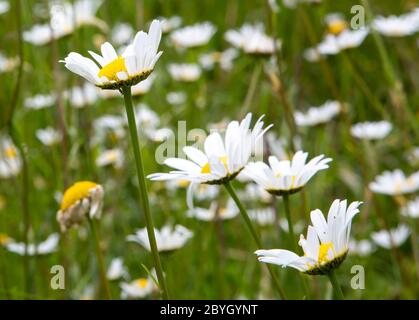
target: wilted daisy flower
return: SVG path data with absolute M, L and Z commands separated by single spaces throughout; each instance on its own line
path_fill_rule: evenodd
M 29 109 L 32 109 L 37 110 L 45 108 L 50 107 L 55 103 L 56 99 L 56 97 L 52 94 L 39 94 L 32 97 L 30 97 L 26 98 L 24 102 L 24 106 Z
M 376 122 L 368 122 L 358 123 L 352 126 L 350 130 L 352 136 L 359 139 L 372 140 L 377 140 L 385 138 L 390 132 L 392 128 L 392 124 L 387 121 L 380 121 Z
M 341 51 L 353 48 L 360 46 L 368 34 L 369 33 L 369 29 L 365 27 L 357 30 L 343 30 L 339 35 L 334 35 L 328 34 L 326 37 L 317 47 L 318 52 L 323 55 L 335 55 Z
M 181 91 L 176 91 L 178 92 L 170 92 L 166 95 L 166 99 L 169 104 L 174 105 L 180 105 L 186 102 L 187 97 L 185 93 Z
M 100 218 L 103 204 L 104 191 L 102 186 L 93 182 L 87 181 L 81 181 L 74 184 L 65 191 L 61 203 L 60 209 L 57 213 L 57 221 L 59 222 L 62 232 L 64 232 L 68 229 L 74 226 L 80 225 L 87 217 L 91 219 L 96 218 L 96 219 Z
M 216 218 L 220 220 L 227 220 L 235 218 L 239 214 L 239 210 L 233 201 L 229 200 L 224 208 L 222 205 L 220 208 L 216 201 L 211 202 L 211 204 L 209 208 L 196 207 L 188 210 L 187 215 L 189 217 L 204 221 L 214 221 Z
M 419 218 L 419 197 L 416 197 L 416 198 L 412 200 L 407 202 L 403 208 L 401 210 L 401 214 L 404 216 L 412 218 Z
M 380 175 L 376 177 L 374 181 L 369 184 L 369 188 L 374 192 L 389 195 L 398 195 L 415 192 L 415 191 L 419 190 L 419 171 L 407 177 L 405 175 L 400 169 L 397 169 L 393 171 L 386 171 Z
M 89 83 L 87 83 L 80 87 L 74 87 L 70 89 L 65 91 L 64 96 L 69 99 L 71 107 L 79 108 L 83 108 L 89 105 L 93 105 L 97 100 L 99 96 L 98 88 L 93 85 Z
M 291 267 L 297 269 L 298 271 L 312 275 L 320 275 L 327 274 L 333 269 L 338 267 L 344 260 L 349 250 L 348 246 L 352 220 L 359 211 L 358 207 L 363 202 L 353 202 L 347 207 L 347 200 L 335 200 L 331 206 L 326 220 L 319 208 L 311 212 L 311 220 L 313 225 L 308 227 L 307 236 L 307 240 L 301 234 L 299 244 L 304 252 L 304 256 L 299 256 L 295 253 L 284 249 L 258 250 L 255 252 L 258 256 L 259 261 L 279 265 L 283 267 Z
M 8 57 L 5 56 L 0 53 L 0 73 L 9 72 L 16 68 L 18 66 L 19 60 L 18 58 L 14 58 Z
M 59 236 L 57 233 L 53 233 L 44 241 L 37 244 L 28 244 L 27 249 L 24 243 L 19 242 L 19 243 L 12 241 L 7 243 L 5 246 L 8 251 L 15 253 L 22 256 L 25 255 L 25 250 L 27 253 L 27 255 L 31 256 L 40 255 L 44 255 L 52 253 L 56 251 L 59 241 Z
M 0 15 L 5 13 L 9 11 L 10 7 L 10 5 L 8 1 L 0 1 Z
M 134 31 L 132 27 L 129 23 L 118 23 L 112 28 L 111 35 L 112 42 L 117 45 L 121 45 L 126 44 L 132 41 L 134 35 Z
M 249 54 L 264 55 L 270 55 L 274 53 L 275 49 L 275 44 L 274 39 L 270 37 L 264 33 L 264 29 L 262 24 L 250 25 L 252 24 L 245 24 L 238 30 L 230 30 L 225 33 L 225 38 L 229 43 L 238 48 Z
M 60 142 L 62 138 L 61 133 L 55 129 L 51 127 L 48 127 L 44 129 L 39 129 L 36 131 L 36 135 L 39 140 L 45 145 L 48 146 L 52 146 Z
M 373 251 L 374 253 L 375 249 L 371 241 L 365 239 L 358 241 L 351 239 L 349 242 L 349 250 L 351 255 L 357 255 L 362 257 L 367 256 L 369 256 Z
M 168 18 L 162 17 L 161 17 L 157 19 L 161 21 L 161 25 L 163 33 L 166 33 L 171 32 L 171 31 L 180 27 L 182 23 L 182 18 L 178 16 L 173 16 Z
M 347 29 L 348 25 L 342 14 L 338 13 L 333 13 L 326 15 L 325 20 L 328 32 L 335 35 L 340 33 Z
M 392 229 L 388 232 L 387 230 L 383 230 L 375 232 L 371 235 L 372 240 L 379 246 L 386 249 L 390 249 L 393 247 L 398 247 L 402 245 L 406 241 L 410 234 L 410 230 L 407 225 L 401 224 L 396 228 Z
M 96 166 L 100 167 L 105 166 L 112 165 L 116 168 L 121 168 L 123 164 L 124 158 L 124 154 L 121 149 L 117 148 L 115 149 L 110 149 L 102 151 L 96 159 L 95 164 L 96 162 Z
M 137 33 L 132 44 L 128 45 L 123 54 L 119 57 L 111 44 L 107 42 L 101 46 L 101 56 L 89 50 L 89 54 L 96 60 L 100 67 L 92 60 L 83 56 L 78 53 L 72 52 L 61 62 L 64 62 L 67 69 L 81 76 L 90 82 L 103 89 L 118 89 L 124 86 L 132 86 L 147 78 L 153 70 L 155 64 L 163 52 L 158 50 L 162 32 L 159 20 L 154 20 L 151 24 L 148 34 L 142 31 Z
M 0 178 L 9 178 L 18 175 L 21 169 L 22 161 L 18 150 L 9 137 L 1 137 L 0 140 Z
M 199 23 L 189 26 L 184 27 L 180 29 L 174 31 L 170 34 L 170 38 L 175 47 L 182 48 L 189 48 L 202 46 L 207 44 L 210 40 L 216 31 L 216 29 L 211 23 L 207 22 L 202 22 L 204 23 Z
M 171 251 L 182 248 L 186 243 L 193 235 L 192 231 L 181 225 L 177 225 L 173 226 L 166 225 L 161 228 L 161 230 L 156 229 L 154 230 L 157 244 L 158 251 L 161 252 L 167 251 Z M 125 240 L 135 242 L 143 246 L 146 250 L 151 251 L 148 236 L 147 229 L 143 228 L 138 230 L 134 235 L 128 235 Z
M 128 272 L 125 266 L 124 265 L 123 259 L 119 257 L 112 259 L 111 263 L 107 271 L 107 279 L 111 280 L 111 281 L 119 279 L 128 276 Z
M 264 134 L 272 125 L 263 130 L 263 124 L 262 117 L 258 119 L 253 129 L 250 129 L 252 115 L 250 112 L 242 122 L 233 121 L 229 123 L 226 130 L 224 140 L 218 132 L 211 133 L 205 140 L 204 145 L 204 152 L 194 147 L 184 147 L 183 150 L 191 160 L 176 158 L 170 158 L 165 160 L 165 164 L 178 170 L 168 173 L 158 173 L 147 176 L 152 180 L 187 180 L 195 183 L 218 184 L 222 184 L 236 177 L 248 162 L 252 154 L 261 142 Z
M 222 70 L 228 71 L 232 69 L 233 65 L 233 61 L 238 55 L 238 51 L 232 47 L 221 52 L 213 52 L 201 55 L 199 59 L 199 61 L 203 68 L 208 70 L 213 69 L 215 64 L 218 63 L 220 66 Z
M 394 16 L 384 17 L 380 16 L 375 18 L 372 25 L 379 33 L 386 36 L 395 37 L 399 37 L 411 35 L 419 31 L 419 15 L 413 12 L 399 16 Z
M 133 280 L 129 283 L 123 282 L 120 284 L 121 292 L 121 299 L 133 299 L 144 298 L 152 293 L 156 288 L 156 286 L 151 278 L 141 278 Z
M 168 70 L 172 78 L 177 81 L 187 82 L 191 82 L 195 81 L 200 77 L 201 73 L 201 69 L 199 65 L 197 64 L 171 64 L 168 66 Z
M 106 31 L 107 26 L 103 21 L 95 17 L 97 10 L 103 2 L 103 0 L 79 0 L 73 3 L 64 3 L 54 4 L 51 6 L 50 13 L 51 18 L 49 23 L 40 25 L 33 26 L 32 29 L 23 33 L 24 40 L 35 45 L 44 45 L 55 39 L 59 39 L 72 33 L 79 27 L 85 25 L 94 25 Z
M 320 155 L 312 159 L 307 163 L 306 162 L 308 155 L 309 154 L 302 151 L 297 151 L 291 160 L 284 160 L 280 161 L 274 156 L 269 156 L 269 166 L 263 162 L 250 162 L 245 168 L 243 173 L 250 177 L 254 181 L 270 193 L 276 195 L 282 195 L 295 193 L 301 190 L 310 179 L 319 171 L 329 168 L 328 163 L 333 160 L 330 158 L 324 158 L 324 155 Z
M 341 104 L 337 101 L 326 101 L 324 104 L 318 107 L 310 107 L 306 113 L 301 113 L 303 112 L 296 111 L 294 115 L 297 126 L 315 126 L 319 124 L 327 123 L 338 114 L 341 110 Z

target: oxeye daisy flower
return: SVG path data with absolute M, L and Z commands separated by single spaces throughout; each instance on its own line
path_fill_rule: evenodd
M 13 177 L 19 174 L 22 166 L 22 162 L 20 154 L 18 150 L 12 141 L 9 137 L 1 137 L 0 140 L 0 178 L 8 178 Z
M 48 127 L 44 129 L 38 129 L 36 132 L 36 137 L 46 146 L 53 146 L 60 142 L 62 138 L 61 133 L 55 129 L 51 127 Z
M 75 108 L 83 108 L 87 106 L 92 105 L 98 100 L 99 96 L 98 88 L 93 85 L 89 83 L 87 83 L 82 86 L 70 88 L 64 92 L 64 96 L 69 100 L 71 106 Z
M 197 80 L 200 76 L 201 74 L 201 69 L 199 65 L 197 64 L 169 64 L 168 69 L 169 73 L 174 80 L 184 82 L 193 82 Z
M 9 72 L 13 70 L 17 67 L 19 63 L 19 59 L 14 57 L 7 57 L 0 53 L 0 73 L 2 73 Z
M 155 64 L 163 52 L 158 52 L 158 49 L 162 33 L 159 21 L 154 20 L 151 24 L 148 34 L 142 31 L 138 32 L 135 37 L 132 44 L 128 45 L 124 52 L 119 56 L 111 44 L 107 42 L 101 46 L 101 56 L 91 51 L 89 53 L 95 61 L 88 58 L 84 57 L 78 53 L 72 52 L 62 61 L 69 70 L 81 76 L 98 87 L 105 89 L 119 89 L 125 86 L 132 86 L 147 78 L 153 70 Z
M 327 31 L 332 34 L 336 35 L 339 34 L 348 28 L 348 24 L 344 18 L 342 14 L 338 13 L 330 13 L 332 14 L 328 14 L 325 18 L 325 22 L 327 27 Z
M 250 112 L 241 122 L 235 121 L 230 122 L 227 127 L 224 138 L 224 140 L 218 132 L 211 133 L 205 140 L 204 145 L 204 152 L 194 147 L 184 147 L 183 150 L 190 160 L 175 158 L 166 159 L 164 163 L 169 166 L 178 170 L 167 173 L 157 173 L 147 176 L 152 180 L 187 180 L 195 183 L 214 184 L 222 184 L 235 178 L 245 166 L 249 160 L 256 147 L 262 140 L 264 134 L 272 125 L 263 129 L 264 124 L 261 117 L 257 121 L 253 129 L 250 129 L 252 115 Z
M 233 48 L 229 48 L 221 52 L 213 52 L 201 55 L 199 59 L 200 64 L 201 64 L 204 69 L 209 70 L 213 69 L 215 64 L 217 63 L 220 65 L 221 69 L 227 71 L 232 69 L 233 65 L 233 61 L 238 55 L 238 50 L 237 50 Z
M 112 260 L 109 267 L 107 271 L 107 279 L 111 280 L 111 281 L 126 277 L 128 276 L 128 272 L 125 266 L 124 265 L 123 259 L 119 257 L 113 259 Z
M 274 39 L 265 34 L 264 29 L 262 24 L 257 24 L 253 25 L 249 24 L 245 24 L 238 30 L 230 30 L 225 33 L 225 38 L 227 42 L 228 42 L 237 48 L 242 49 L 245 53 L 259 55 L 272 55 L 275 51 L 275 43 Z
M 407 202 L 404 207 L 401 208 L 401 214 L 404 216 L 412 218 L 419 218 L 419 197 L 416 197 L 416 198 L 412 200 Z
M 36 110 L 44 109 L 45 108 L 50 107 L 55 103 L 56 99 L 55 95 L 51 94 L 37 94 L 37 95 L 30 97 L 29 97 L 24 100 L 24 104 L 25 108 Z
M 44 241 L 37 244 L 31 243 L 26 247 L 24 243 L 17 242 L 11 241 L 7 243 L 5 247 L 9 251 L 17 254 L 23 256 L 26 254 L 30 256 L 41 255 L 46 255 L 55 252 L 57 249 L 59 241 L 59 236 L 57 233 L 53 233 Z
M 358 241 L 351 239 L 349 242 L 349 254 L 363 257 L 368 256 L 375 251 L 376 248 L 370 240 L 365 239 Z
M 398 247 L 402 245 L 406 241 L 410 234 L 410 230 L 408 226 L 404 224 L 402 224 L 397 227 L 388 231 L 389 230 L 383 230 L 375 232 L 371 235 L 372 240 L 379 246 L 385 249 L 390 249 L 394 247 Z
M 375 181 L 371 182 L 369 185 L 370 190 L 376 193 L 384 194 L 389 195 L 399 195 L 403 194 L 412 193 L 419 190 L 419 171 L 407 177 L 405 175 L 400 169 L 397 169 L 393 171 L 386 171 L 380 175 L 375 178 Z
M 184 246 L 189 239 L 193 236 L 193 233 L 185 227 L 181 225 L 175 225 L 174 227 L 167 225 L 159 230 L 155 229 L 155 233 L 157 245 L 159 252 L 172 251 L 179 249 Z M 151 251 L 146 228 L 136 230 L 138 231 L 133 235 L 128 235 L 125 240 L 135 242 L 143 246 L 146 250 Z
M 188 210 L 187 215 L 188 217 L 195 218 L 202 221 L 213 221 L 216 219 L 223 220 L 227 220 L 235 218 L 239 214 L 239 210 L 233 201 L 229 200 L 225 206 L 219 207 L 216 201 L 212 201 L 209 208 L 196 207 Z
M 74 226 L 80 225 L 87 217 L 90 219 L 96 218 L 96 219 L 100 218 L 102 209 L 103 201 L 104 191 L 102 186 L 93 182 L 87 181 L 81 181 L 75 183 L 65 191 L 61 203 L 60 209 L 57 214 L 57 219 L 63 232 Z
M 156 288 L 155 284 L 151 278 L 138 278 L 128 283 L 124 282 L 120 283 L 121 293 L 121 299 L 141 299 L 146 297 L 152 293 Z
M 369 29 L 365 27 L 357 30 L 343 30 L 340 34 L 336 35 L 328 34 L 325 38 L 317 47 L 318 52 L 323 55 L 333 55 L 337 54 L 342 51 L 360 46 L 369 33 Z
M 380 121 L 376 122 L 365 122 L 356 124 L 351 127 L 350 131 L 352 136 L 359 139 L 372 140 L 377 140 L 385 138 L 390 132 L 392 128 L 392 124 L 387 121 Z
M 394 16 L 384 17 L 380 16 L 375 18 L 371 26 L 376 29 L 380 34 L 391 37 L 401 37 L 411 35 L 419 31 L 419 15 L 413 12 L 399 16 Z
M 343 262 L 349 250 L 348 246 L 352 220 L 359 211 L 358 207 L 363 202 L 353 202 L 347 207 L 347 200 L 335 200 L 331 206 L 326 220 L 322 212 L 318 209 L 311 212 L 311 217 L 312 225 L 308 226 L 307 239 L 301 234 L 299 243 L 305 255 L 300 256 L 293 252 L 281 249 L 263 250 L 257 250 L 258 261 L 279 265 L 283 267 L 291 267 L 296 269 L 301 272 L 312 275 L 324 275 L 329 273 Z
M 280 196 L 292 194 L 301 190 L 306 184 L 317 172 L 329 168 L 328 163 L 333 160 L 330 158 L 324 158 L 324 155 L 320 155 L 312 159 L 306 163 L 308 155 L 309 154 L 298 150 L 291 160 L 285 160 L 279 161 L 275 156 L 271 156 L 268 158 L 269 166 L 263 162 L 252 162 L 247 165 L 242 173 L 248 176 L 267 191 L 272 194 Z
M 175 29 L 179 28 L 181 26 L 182 22 L 182 18 L 178 16 L 174 16 L 167 18 L 163 17 L 159 17 L 158 20 L 160 20 L 163 33 L 168 33 Z
M 181 28 L 174 31 L 170 34 L 170 39 L 174 46 L 178 48 L 190 48 L 203 46 L 207 44 L 215 33 L 216 29 L 211 23 L 207 22 L 203 22 Z
M 0 1 L 0 15 L 5 13 L 9 11 L 10 7 L 10 5 L 8 1 Z
M 338 101 L 326 101 L 324 104 L 318 107 L 310 107 L 306 113 L 301 113 L 303 112 L 296 111 L 294 115 L 296 124 L 302 127 L 311 126 L 315 126 L 321 124 L 327 123 L 337 115 L 339 114 L 342 108 Z
M 124 155 L 121 149 L 117 148 L 113 149 L 111 149 L 105 150 L 98 155 L 100 156 L 97 157 L 95 162 L 98 167 L 101 167 L 111 165 L 118 169 L 122 167 L 124 160 Z

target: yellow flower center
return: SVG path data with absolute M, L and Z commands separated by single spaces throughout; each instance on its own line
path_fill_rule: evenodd
M 189 185 L 189 181 L 187 180 L 179 180 L 177 183 L 179 187 L 187 187 Z
M 202 167 L 201 172 L 201 174 L 207 174 L 211 173 L 211 171 L 209 163 L 208 162 Z M 227 157 L 225 156 L 219 158 L 220 160 L 227 169 Z
M 336 20 L 338 21 L 334 21 L 330 23 L 329 22 L 328 29 L 329 33 L 335 34 L 335 35 L 340 33 L 346 29 L 347 28 L 347 24 L 346 21 L 342 20 Z
M 137 280 L 136 279 L 135 284 L 142 289 L 144 289 L 148 284 L 149 280 L 144 278 L 142 278 Z
M 61 210 L 65 210 L 74 204 L 78 201 L 88 196 L 91 189 L 95 188 L 97 185 L 96 183 L 88 181 L 82 181 L 74 184 L 69 188 L 65 191 L 61 204 Z
M 4 245 L 8 244 L 11 240 L 11 239 L 7 234 L 1 233 L 0 234 L 0 245 Z
M 123 57 L 119 56 L 119 57 L 111 62 L 104 66 L 100 70 L 98 74 L 99 78 L 104 76 L 110 80 L 118 81 L 117 73 L 121 72 L 125 72 L 127 71 L 125 65 L 125 60 Z
M 327 262 L 328 260 L 327 256 L 329 249 L 333 249 L 331 250 L 334 251 L 334 247 L 332 242 L 327 242 L 329 243 L 323 243 L 320 245 L 318 257 L 318 261 L 321 262 Z
M 5 149 L 5 153 L 6 157 L 12 159 L 17 157 L 17 153 L 15 148 L 13 147 L 8 147 Z

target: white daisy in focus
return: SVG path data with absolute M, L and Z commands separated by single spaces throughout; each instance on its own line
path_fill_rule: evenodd
M 20 154 L 17 148 L 9 137 L 5 136 L 0 138 L 0 178 L 8 178 L 16 176 L 21 172 L 22 162 Z
M 6 243 L 5 248 L 9 251 L 17 254 L 23 256 L 25 255 L 25 251 L 27 251 L 27 255 L 31 256 L 42 255 L 46 255 L 55 252 L 57 249 L 59 241 L 59 236 L 57 233 L 53 233 L 44 241 L 37 244 L 29 243 L 27 247 L 25 247 L 25 244 L 20 242 L 18 243 L 13 241 Z
M 326 220 L 319 208 L 311 212 L 311 220 L 313 225 L 308 227 L 307 235 L 307 239 L 301 234 L 299 244 L 303 248 L 304 256 L 299 256 L 295 253 L 284 249 L 258 250 L 256 252 L 259 261 L 279 265 L 283 267 L 291 267 L 297 269 L 298 271 L 312 275 L 320 275 L 327 274 L 333 269 L 337 268 L 344 261 L 349 249 L 349 240 L 352 220 L 359 211 L 358 207 L 363 202 L 353 202 L 347 207 L 347 200 L 335 200 L 331 206 Z
M 8 1 L 0 1 L 0 15 L 1 15 L 9 11 L 10 7 L 10 5 Z
M 398 247 L 402 245 L 406 241 L 410 234 L 410 230 L 407 225 L 401 224 L 396 228 L 392 229 L 388 232 L 387 230 L 383 230 L 376 232 L 372 233 L 371 237 L 374 242 L 379 246 L 385 249 L 390 249 L 393 247 Z
M 168 33 L 175 29 L 179 28 L 181 26 L 182 22 L 182 18 L 178 16 L 174 16 L 167 18 L 164 17 L 160 17 L 157 19 L 161 21 L 161 23 L 163 33 Z
M 150 90 L 152 85 L 155 78 L 154 74 L 151 74 L 148 78 L 142 81 L 135 85 L 131 86 L 131 92 L 132 96 L 141 96 L 145 94 Z M 121 97 L 121 93 L 117 90 L 102 90 L 101 92 L 101 96 L 108 99 L 109 98 Z
M 186 243 L 193 235 L 193 232 L 181 225 L 177 225 L 173 226 L 165 225 L 160 230 L 156 229 L 154 230 L 156 239 L 157 247 L 159 252 L 164 252 L 171 251 L 182 248 Z M 126 238 L 127 241 L 135 242 L 143 246 L 146 250 L 151 251 L 149 241 L 147 230 L 148 229 L 144 228 L 136 231 L 135 235 L 128 235 Z
M 144 298 L 148 296 L 157 288 L 152 279 L 150 277 L 146 278 L 139 278 L 132 281 L 128 283 L 123 281 L 120 285 L 121 291 L 121 299 L 140 299 Z
M 406 217 L 415 218 L 419 218 L 419 197 L 416 197 L 416 198 L 412 200 L 407 202 L 401 209 L 401 214 Z
M 271 156 L 268 158 L 269 166 L 263 162 L 252 162 L 247 165 L 242 173 L 249 177 L 268 192 L 278 196 L 295 193 L 301 190 L 312 177 L 319 171 L 329 168 L 328 163 L 333 160 L 330 158 L 325 158 L 324 155 L 320 155 L 312 159 L 306 163 L 308 155 L 309 154 L 302 151 L 297 151 L 291 160 L 285 160 L 279 161 L 275 156 Z
M 374 245 L 370 241 L 365 239 L 358 241 L 351 239 L 349 242 L 349 251 L 351 255 L 355 255 L 359 256 L 364 257 L 368 256 L 375 251 Z
M 352 126 L 350 130 L 352 136 L 359 139 L 372 140 L 379 140 L 385 138 L 389 134 L 392 129 L 392 124 L 387 121 L 380 121 L 376 122 L 368 122 L 358 123 Z
M 46 146 L 53 146 L 57 144 L 61 141 L 62 137 L 61 133 L 55 129 L 51 127 L 48 127 L 44 129 L 38 129 L 36 132 L 36 136 L 39 140 L 42 143 Z
M 52 5 L 50 9 L 50 22 L 46 24 L 38 25 L 33 26 L 30 30 L 23 32 L 23 38 L 25 41 L 37 46 L 41 46 L 47 44 L 53 40 L 61 38 L 74 32 L 79 27 L 86 25 L 92 25 L 100 28 L 101 30 L 106 31 L 107 27 L 106 23 L 95 16 L 98 9 L 104 1 L 102 0 L 79 0 L 73 3 L 57 3 Z
M 209 208 L 196 207 L 187 211 L 187 216 L 191 218 L 195 218 L 202 221 L 214 221 L 216 218 L 220 220 L 227 220 L 235 218 L 239 214 L 239 210 L 233 201 L 229 200 L 225 207 L 220 207 L 216 201 L 212 201 Z
M 238 51 L 232 47 L 221 52 L 213 52 L 201 55 L 199 61 L 203 68 L 207 70 L 210 70 L 214 68 L 215 64 L 219 64 L 222 70 L 227 71 L 231 70 L 233 67 L 233 62 L 238 56 Z
M 214 25 L 209 22 L 204 22 L 181 28 L 174 31 L 170 34 L 170 39 L 175 47 L 180 48 L 190 48 L 203 46 L 207 44 L 215 33 L 216 29 Z
M 123 259 L 119 257 L 113 259 L 112 260 L 106 274 L 107 278 L 107 279 L 112 281 L 127 277 L 128 276 L 128 272 L 125 266 L 124 265 Z
M 235 121 L 230 122 L 227 127 L 224 138 L 224 140 L 218 132 L 211 133 L 204 141 L 204 152 L 194 147 L 187 146 L 182 149 L 190 160 L 178 158 L 167 158 L 164 163 L 177 170 L 169 173 L 158 173 L 149 175 L 148 178 L 155 181 L 162 180 L 187 180 L 194 183 L 215 184 L 222 184 L 235 178 L 245 166 L 256 149 L 261 144 L 264 134 L 272 125 L 263 129 L 264 124 L 261 117 L 257 121 L 253 129 L 250 129 L 252 115 L 250 112 L 241 122 Z
M 419 171 L 407 177 L 405 175 L 400 169 L 397 169 L 393 171 L 385 171 L 380 175 L 376 177 L 374 181 L 369 184 L 369 189 L 374 192 L 377 193 L 389 195 L 399 195 L 403 194 L 412 193 L 419 190 Z
M 379 16 L 375 18 L 371 26 L 378 31 L 381 35 L 392 37 L 399 37 L 408 36 L 413 34 L 419 31 L 419 14 L 411 13 L 406 14 L 399 16 L 394 16 L 394 15 L 387 17 Z
M 39 94 L 34 96 L 26 98 L 24 101 L 24 107 L 30 109 L 37 110 L 45 108 L 50 107 L 56 102 L 56 97 L 52 94 Z
M 326 101 L 324 104 L 318 107 L 310 107 L 306 113 L 303 113 L 297 110 L 294 115 L 295 119 L 297 125 L 303 127 L 310 126 L 314 126 L 328 122 L 341 112 L 341 104 L 337 101 Z
M 201 70 L 200 66 L 197 64 L 169 64 L 168 69 L 169 73 L 174 80 L 184 82 L 193 82 L 197 80 L 200 76 L 202 71 Z
M 92 60 L 83 56 L 76 52 L 72 52 L 61 62 L 65 63 L 66 68 L 84 78 L 98 87 L 105 89 L 118 89 L 124 86 L 132 86 L 144 80 L 150 75 L 154 68 L 155 64 L 162 54 L 162 51 L 158 52 L 158 49 L 162 33 L 159 21 L 154 20 L 151 24 L 148 34 L 142 31 L 138 32 L 135 37 L 132 44 L 128 45 L 122 55 L 118 56 L 113 46 L 107 42 L 101 46 L 101 56 L 91 51 L 88 52 L 100 66 L 100 67 Z
M 318 52 L 323 55 L 334 55 L 344 50 L 359 47 L 362 43 L 369 33 L 369 28 L 361 28 L 357 30 L 343 30 L 340 34 L 336 35 L 328 34 L 325 38 L 317 47 Z
M 99 219 L 101 215 L 103 203 L 104 191 L 102 186 L 93 182 L 87 181 L 81 181 L 74 184 L 65 191 L 61 203 L 60 209 L 57 213 L 57 220 L 60 225 L 61 231 L 64 232 L 70 228 L 81 224 L 87 217 L 91 219 Z
M 96 166 L 100 167 L 112 165 L 113 166 L 117 169 L 122 168 L 124 160 L 124 154 L 122 150 L 118 148 L 114 148 L 116 149 L 110 149 L 102 151 L 96 159 L 95 164 L 96 162 Z
M 227 42 L 228 42 L 237 48 L 242 49 L 245 53 L 259 55 L 272 55 L 275 51 L 275 43 L 274 39 L 265 34 L 264 29 L 262 24 L 257 24 L 253 25 L 249 24 L 245 24 L 238 30 L 230 30 L 225 33 L 225 38 Z

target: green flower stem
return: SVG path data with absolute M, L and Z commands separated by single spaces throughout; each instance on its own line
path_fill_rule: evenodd
M 104 295 L 106 300 L 110 300 L 111 299 L 111 295 L 108 282 L 107 281 L 104 263 L 103 257 L 100 244 L 100 238 L 99 233 L 97 229 L 96 221 L 91 220 L 93 219 L 88 218 L 89 224 L 91 228 L 93 239 L 95 244 L 95 248 L 97 259 L 101 284 L 104 291 Z
M 259 236 L 256 231 L 250 219 L 246 210 L 241 202 L 238 197 L 233 187 L 229 181 L 223 184 L 239 209 L 240 212 L 247 225 L 258 248 L 258 249 L 262 249 L 262 243 Z M 285 300 L 285 294 L 281 286 L 277 277 L 272 268 L 269 264 L 266 264 L 273 280 L 275 286 L 281 298 L 281 299 Z
M 292 248 L 295 253 L 297 253 L 298 248 L 292 222 L 289 201 L 289 195 L 285 194 L 284 196 L 283 194 L 283 199 L 285 211 L 286 218 L 288 223 L 289 238 Z M 299 272 L 299 274 L 305 294 L 306 294 L 307 298 L 310 298 L 310 291 L 304 275 Z
M 133 149 L 136 165 L 140 196 L 140 201 L 145 218 L 147 231 L 151 250 L 153 257 L 155 267 L 160 288 L 162 292 L 163 299 L 168 300 L 168 293 L 158 250 L 155 236 L 153 222 L 150 209 L 146 184 L 145 179 L 144 170 L 140 148 L 134 111 L 132 103 L 131 90 L 131 86 L 124 86 L 122 88 L 128 120 Z
M 328 277 L 333 287 L 334 292 L 337 299 L 340 300 L 345 300 L 342 290 L 339 284 L 334 270 L 333 269 L 328 273 Z

